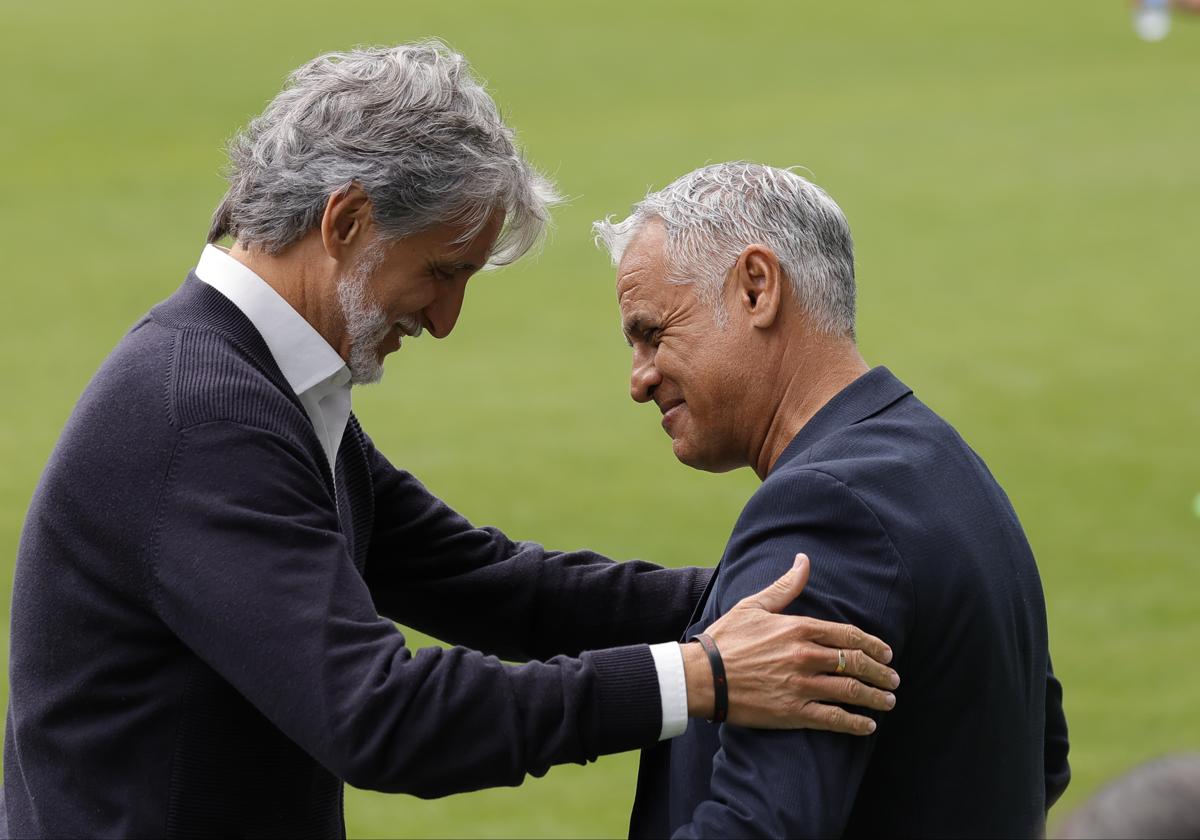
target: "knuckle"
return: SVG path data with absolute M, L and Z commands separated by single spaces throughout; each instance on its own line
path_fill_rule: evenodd
M 735 605 L 734 609 L 748 610 L 751 609 L 760 608 L 761 606 L 758 601 L 761 593 L 754 593 L 744 597 Z
M 857 649 L 862 648 L 865 642 L 865 634 L 861 630 L 854 626 L 850 626 L 847 633 L 849 646 Z M 862 651 L 855 651 L 860 653 Z
M 845 684 L 846 685 L 845 694 L 848 700 L 856 703 L 862 701 L 864 694 L 865 686 L 856 680 L 848 679 Z
M 775 711 L 784 719 L 788 721 L 794 722 L 800 719 L 800 713 L 802 710 L 802 704 L 797 702 L 796 698 L 789 696 L 782 696 L 772 704 Z
M 861 650 L 854 650 L 849 653 L 848 662 L 851 669 L 856 673 L 863 674 L 868 671 L 868 663 L 872 660 Z

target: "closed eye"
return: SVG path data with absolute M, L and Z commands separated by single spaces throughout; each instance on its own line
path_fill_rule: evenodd
M 458 262 L 451 264 L 434 262 L 429 264 L 429 268 L 432 276 L 436 279 L 449 282 L 455 280 L 462 273 L 473 274 L 479 270 L 479 266 L 469 262 Z
M 643 314 L 635 314 L 626 321 L 623 330 L 627 344 L 632 348 L 634 341 L 655 346 L 660 342 L 662 330 L 661 326 Z

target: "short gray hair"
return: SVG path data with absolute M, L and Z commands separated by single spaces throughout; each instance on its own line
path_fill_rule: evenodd
M 208 242 L 230 235 L 244 245 L 275 254 L 319 225 L 328 197 L 359 184 L 371 201 L 373 219 L 386 239 L 402 238 L 449 221 L 467 226 L 464 243 L 482 229 L 497 209 L 506 210 L 506 221 L 489 262 L 500 265 L 516 260 L 535 244 L 549 219 L 549 209 L 558 199 L 552 184 L 525 160 L 491 97 L 473 75 L 465 58 L 437 40 L 321 55 L 296 70 L 269 106 L 229 143 L 229 189 L 214 214 Z
M 823 190 L 791 171 L 743 161 L 709 165 L 682 176 L 660 191 L 648 193 L 627 218 L 616 223 L 609 217 L 592 225 L 598 242 L 607 248 L 615 265 L 644 223 L 658 220 L 665 226 L 669 282 L 697 285 L 697 295 L 715 309 L 718 323 L 724 323 L 725 311 L 721 304 L 725 279 L 742 251 L 751 244 L 765 244 L 775 252 L 797 300 L 824 332 L 854 338 L 855 325 L 855 293 L 853 243 L 849 227 L 840 208 Z

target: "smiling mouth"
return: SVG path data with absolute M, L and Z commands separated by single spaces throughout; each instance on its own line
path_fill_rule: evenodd
M 678 406 L 685 402 L 681 399 L 674 399 L 666 402 L 658 404 L 660 411 L 664 416 Z
M 414 316 L 407 316 L 394 322 L 394 327 L 401 336 L 414 337 L 419 337 L 423 331 L 423 327 L 419 320 Z
M 680 409 L 686 404 L 684 400 L 680 399 L 675 399 L 658 405 L 663 416 L 661 422 L 662 427 L 670 434 L 670 426 L 674 420 L 678 415 Z

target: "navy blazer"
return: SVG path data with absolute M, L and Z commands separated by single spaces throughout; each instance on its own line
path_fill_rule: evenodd
M 1044 597 L 1035 561 L 1013 508 L 986 466 L 954 430 L 886 369 L 879 366 L 840 392 L 795 437 L 746 506 L 687 635 L 702 631 L 745 596 L 755 593 L 781 575 L 800 551 L 811 557 L 811 581 L 789 612 L 857 625 L 890 643 L 901 679 L 894 711 L 872 715 L 880 725 L 870 738 L 815 731 L 761 731 L 693 719 L 684 735 L 643 752 L 630 836 L 725 837 L 816 837 L 857 835 L 1033 837 L 1042 833 L 1046 810 L 1068 784 L 1067 738 L 1060 686 L 1050 670 Z

